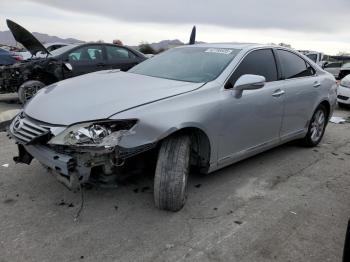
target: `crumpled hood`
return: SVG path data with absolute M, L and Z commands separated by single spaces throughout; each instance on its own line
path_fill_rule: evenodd
M 41 90 L 29 101 L 24 110 L 25 114 L 40 121 L 57 125 L 70 125 L 79 122 L 101 119 L 105 119 L 117 113 L 145 104 L 194 90 L 202 86 L 202 83 L 193 83 L 164 79 L 146 76 L 130 73 L 121 72 L 114 70 L 110 70 L 92 73 L 62 81 L 49 86 Z
M 16 41 L 22 44 L 32 55 L 36 55 L 40 51 L 45 53 L 46 54 L 50 54 L 40 41 L 35 38 L 36 37 L 24 28 L 16 23 L 8 19 L 6 21 L 8 26 Z

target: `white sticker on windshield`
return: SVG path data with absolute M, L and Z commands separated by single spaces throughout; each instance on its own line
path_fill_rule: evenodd
M 222 49 L 214 48 L 210 48 L 204 51 L 207 53 L 214 53 L 223 54 L 227 55 L 232 53 L 233 50 L 231 49 Z

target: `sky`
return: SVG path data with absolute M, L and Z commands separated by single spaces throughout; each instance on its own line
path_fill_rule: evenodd
M 207 42 L 242 42 L 265 43 L 286 43 L 297 49 L 313 50 L 332 55 L 342 52 L 350 52 L 350 28 L 349 24 L 350 0 L 217 0 L 213 1 L 193 0 L 149 0 L 145 1 L 135 0 L 13 0 L 0 0 L 0 31 L 7 30 L 6 19 L 11 19 L 20 24 L 30 31 L 50 34 L 65 38 L 71 37 L 86 41 L 92 41 L 103 40 L 110 43 L 114 39 L 121 39 L 126 45 L 137 45 L 143 41 L 151 43 L 167 39 L 178 39 L 187 43 L 193 25 L 197 25 L 197 40 Z

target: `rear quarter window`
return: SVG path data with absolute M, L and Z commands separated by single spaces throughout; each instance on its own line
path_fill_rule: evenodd
M 315 74 L 315 70 L 303 59 L 297 55 L 291 52 L 284 50 L 277 50 L 282 68 L 282 73 L 285 79 L 290 79 L 311 76 Z

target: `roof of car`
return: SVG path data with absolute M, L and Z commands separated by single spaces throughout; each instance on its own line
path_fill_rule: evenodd
M 274 45 L 270 45 L 253 43 L 207 43 L 203 44 L 197 44 L 192 46 L 197 47 L 195 46 L 199 47 L 218 48 L 225 48 L 242 49 L 252 48 L 265 47 L 274 47 Z
M 46 47 L 48 47 L 54 45 L 62 45 L 66 46 L 69 45 L 73 45 L 71 44 L 60 42 L 50 42 L 52 43 L 47 43 L 43 45 Z

